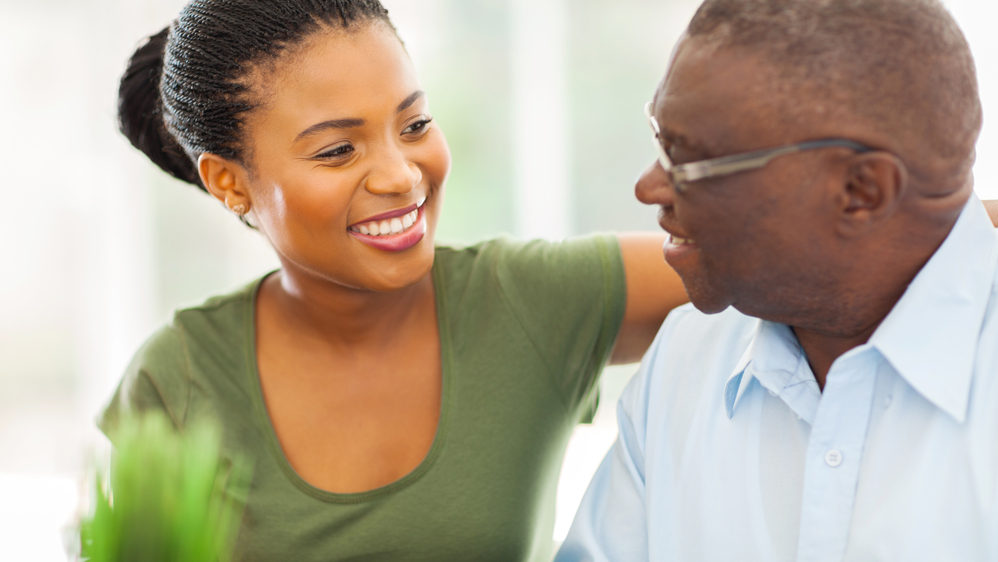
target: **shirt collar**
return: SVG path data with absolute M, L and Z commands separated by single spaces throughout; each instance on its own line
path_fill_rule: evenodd
M 869 345 L 875 347 L 908 383 L 930 401 L 961 423 L 965 418 L 979 333 L 998 264 L 998 237 L 979 199 L 973 194 L 947 238 L 913 280 L 904 294 L 872 336 Z M 797 372 L 804 356 L 788 326 L 760 320 L 747 348 L 738 361 L 724 387 L 724 397 L 727 415 L 731 417 L 757 372 Z M 808 415 L 803 411 L 797 413 L 806 419 Z
M 729 419 L 733 416 L 737 405 L 754 379 L 758 379 L 761 385 L 775 394 L 780 394 L 785 387 L 793 383 L 799 376 L 802 363 L 806 358 L 790 328 L 782 324 L 760 320 L 756 326 L 749 344 L 731 373 L 725 385 L 725 405 Z M 803 417 L 804 412 L 796 412 Z
M 928 400 L 960 422 L 965 419 L 980 331 L 998 267 L 998 237 L 979 199 L 972 195 L 949 235 L 909 285 L 905 293 L 877 329 L 869 341 L 907 382 Z

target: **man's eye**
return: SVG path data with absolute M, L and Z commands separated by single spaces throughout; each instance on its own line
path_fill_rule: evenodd
M 672 163 L 678 165 L 694 161 L 701 159 L 693 150 L 685 149 L 672 143 L 668 143 L 665 148 L 666 153 Z
M 683 155 L 683 151 L 680 149 L 673 143 L 666 139 L 663 142 L 663 148 L 670 161 L 674 164 L 680 163 L 680 159 Z

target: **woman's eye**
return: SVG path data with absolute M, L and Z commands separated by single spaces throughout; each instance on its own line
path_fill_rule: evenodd
M 405 135 L 418 135 L 426 131 L 432 121 L 432 117 L 425 118 L 422 118 L 414 122 L 405 128 L 401 133 Z
M 322 159 L 338 159 L 349 155 L 354 151 L 354 147 L 349 144 L 342 144 L 320 153 L 315 157 Z

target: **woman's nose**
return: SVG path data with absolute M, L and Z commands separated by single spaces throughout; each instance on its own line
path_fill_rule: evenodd
M 409 192 L 422 181 L 422 173 L 418 165 L 406 156 L 403 150 L 393 147 L 384 150 L 373 166 L 365 181 L 365 188 L 370 192 L 376 194 L 400 194 Z

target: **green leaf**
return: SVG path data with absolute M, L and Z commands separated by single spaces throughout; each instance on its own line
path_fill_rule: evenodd
M 177 432 L 165 416 L 156 411 L 122 421 L 112 437 L 115 447 L 109 471 L 98 468 L 93 477 L 93 508 L 80 523 L 80 546 L 83 559 L 95 562 L 148 561 L 230 561 L 247 492 L 250 472 L 244 460 L 223 457 L 221 449 L 221 432 L 217 426 L 205 423 L 185 428 L 183 432 Z

